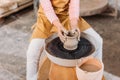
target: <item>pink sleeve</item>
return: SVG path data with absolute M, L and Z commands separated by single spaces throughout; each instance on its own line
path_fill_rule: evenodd
M 75 18 L 79 19 L 80 6 L 80 0 L 70 0 L 69 9 L 69 15 L 70 19 Z
M 58 19 L 57 15 L 55 13 L 50 0 L 40 0 L 40 3 L 43 9 L 46 16 L 51 23 L 53 23 L 54 20 Z

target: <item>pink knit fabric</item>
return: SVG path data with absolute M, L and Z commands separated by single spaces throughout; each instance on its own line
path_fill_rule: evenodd
M 69 17 L 70 19 L 75 18 L 79 19 L 80 6 L 80 0 L 70 0 L 69 9 Z
M 58 19 L 57 15 L 55 13 L 51 3 L 50 0 L 40 0 L 40 3 L 43 9 L 46 16 L 51 23 L 55 20 Z
M 40 3 L 43 9 L 46 16 L 51 23 L 55 20 L 58 19 L 57 15 L 55 13 L 50 0 L 40 0 Z M 78 20 L 79 16 L 79 12 L 80 8 L 79 10 L 79 5 L 80 1 L 79 3 L 80 0 L 70 0 L 69 9 L 69 15 L 70 19 L 75 18 L 77 18 Z

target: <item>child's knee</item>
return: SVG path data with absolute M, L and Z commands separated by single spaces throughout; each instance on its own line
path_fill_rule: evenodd
M 96 41 L 98 45 L 98 46 L 102 46 L 103 44 L 103 38 L 98 34 L 96 37 Z
M 44 41 L 46 40 L 42 39 L 34 39 L 30 42 L 27 52 L 27 56 L 26 54 L 27 58 L 28 61 L 35 60 L 36 59 L 37 60 L 41 53 L 41 49 L 42 49 L 44 45 Z
M 96 37 L 96 45 L 97 43 L 96 50 L 95 57 L 101 61 L 102 61 L 102 50 L 103 42 L 103 38 L 98 34 Z

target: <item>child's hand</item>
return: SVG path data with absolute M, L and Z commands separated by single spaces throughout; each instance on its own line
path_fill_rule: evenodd
M 80 30 L 78 26 L 78 20 L 75 18 L 70 20 L 71 29 L 72 33 L 75 33 L 77 30 L 78 34 L 78 40 L 80 40 L 80 34 L 81 34 Z
M 78 32 L 78 39 L 80 42 L 80 33 L 81 35 L 80 29 L 76 26 L 74 26 L 71 31 L 72 31 L 72 33 Z
M 59 25 L 58 31 L 58 35 L 60 39 L 63 43 L 65 42 L 65 38 L 64 34 L 68 34 L 68 31 L 62 26 L 60 27 Z
M 68 32 L 62 25 L 59 20 L 55 20 L 54 22 L 53 20 L 53 24 L 57 27 L 58 33 L 58 35 L 61 41 L 64 42 L 65 40 L 65 36 L 63 35 L 68 33 Z

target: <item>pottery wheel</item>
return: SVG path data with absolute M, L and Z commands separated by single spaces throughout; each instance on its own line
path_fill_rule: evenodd
M 80 15 L 83 16 L 88 16 L 98 14 L 104 11 L 105 11 L 108 6 L 108 0 L 80 0 Z
M 58 37 L 52 40 L 52 41 L 47 44 L 46 49 L 51 55 L 65 59 L 80 59 L 81 57 L 85 57 L 89 55 L 90 55 L 93 50 L 93 46 L 92 45 L 87 39 L 83 38 L 81 38 L 78 44 L 78 48 L 75 50 L 66 50 L 63 46 L 63 44 Z

